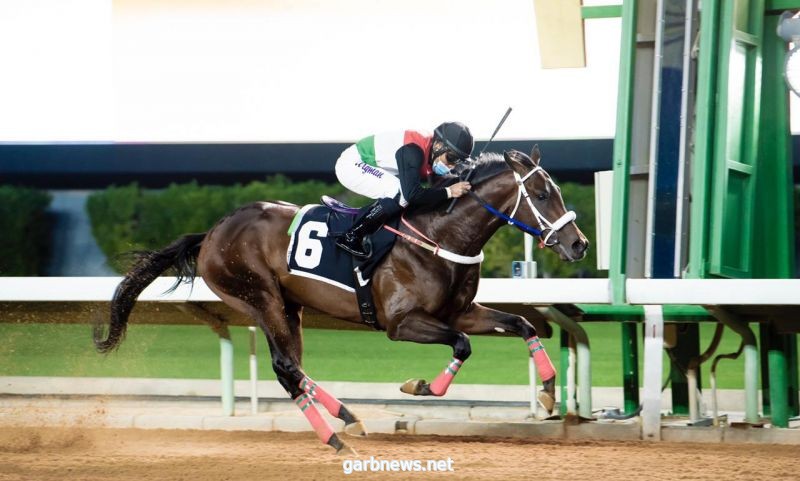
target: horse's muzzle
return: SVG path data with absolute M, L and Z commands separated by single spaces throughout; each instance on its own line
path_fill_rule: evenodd
M 572 243 L 571 247 L 573 256 L 575 260 L 579 260 L 584 258 L 588 249 L 589 245 L 589 241 L 585 238 L 581 238 Z

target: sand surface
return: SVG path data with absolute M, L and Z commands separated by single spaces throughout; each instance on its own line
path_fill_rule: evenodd
M 798 479 L 797 447 L 776 445 L 734 445 L 548 441 L 389 435 L 372 435 L 366 438 L 347 438 L 358 451 L 358 457 L 339 457 L 309 433 L 240 432 L 172 430 L 43 428 L 0 428 L 0 480 L 237 480 L 420 479 L 441 478 L 479 480 L 492 479 L 561 480 L 715 480 Z M 357 459 L 369 462 L 371 458 L 381 461 L 402 460 L 443 460 L 442 469 L 450 457 L 453 472 L 354 472 L 345 476 L 343 462 L 355 469 Z

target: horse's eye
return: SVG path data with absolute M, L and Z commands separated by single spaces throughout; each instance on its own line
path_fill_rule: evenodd
M 543 192 L 537 195 L 537 199 L 541 201 L 547 200 L 548 196 L 548 194 L 547 192 Z

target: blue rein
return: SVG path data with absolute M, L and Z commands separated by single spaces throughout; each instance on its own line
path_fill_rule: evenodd
M 485 209 L 497 217 L 502 219 L 515 226 L 527 233 L 537 236 L 541 236 L 542 231 L 517 220 L 499 211 L 485 201 L 476 193 L 470 190 L 469 194 L 475 198 Z

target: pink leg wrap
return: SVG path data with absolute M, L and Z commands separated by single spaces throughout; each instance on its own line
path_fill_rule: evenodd
M 542 381 L 546 381 L 554 377 L 556 373 L 554 367 L 541 342 L 537 335 L 526 340 L 527 345 L 534 360 L 539 376 Z
M 312 397 L 306 393 L 299 396 L 295 399 L 295 402 L 309 421 L 319 438 L 323 443 L 327 444 L 328 442 L 334 434 L 334 433 L 331 427 L 323 418 L 315 406 Z
M 439 374 L 436 378 L 430 385 L 430 389 L 433 394 L 437 396 L 441 396 L 445 394 L 449 386 L 458 372 L 463 362 L 453 357 L 452 360 L 443 372 Z
M 300 388 L 313 397 L 316 401 L 320 402 L 331 415 L 338 418 L 342 403 L 337 399 L 331 395 L 306 375 L 300 383 Z

